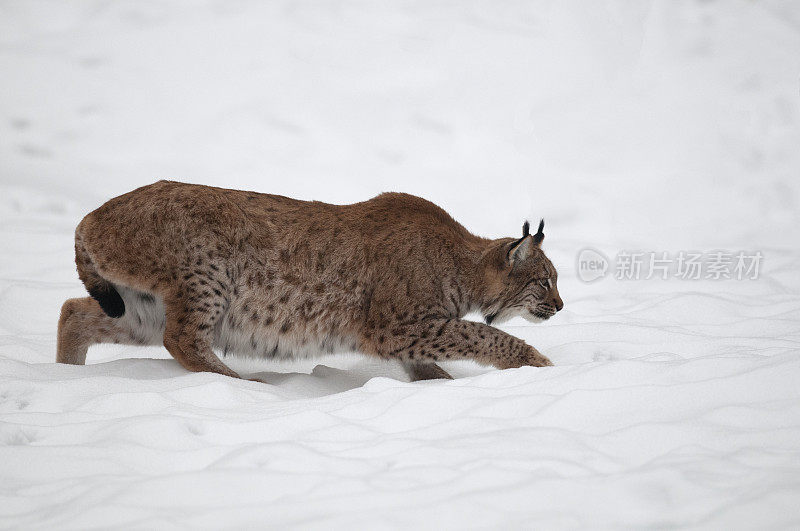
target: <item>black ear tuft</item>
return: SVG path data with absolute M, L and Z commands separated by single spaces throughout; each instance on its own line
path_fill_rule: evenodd
M 541 219 L 539 224 L 537 233 L 534 236 L 534 243 L 539 244 L 543 241 L 544 237 L 543 231 L 544 225 L 544 221 L 545 220 Z
M 526 220 L 523 225 L 523 238 L 529 235 L 529 230 L 530 226 L 529 221 Z

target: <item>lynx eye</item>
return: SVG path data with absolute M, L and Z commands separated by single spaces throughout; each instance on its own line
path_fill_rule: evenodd
M 548 279 L 542 279 L 538 281 L 538 283 L 541 287 L 546 288 L 552 288 L 553 284 L 553 280 L 550 278 L 546 278 Z

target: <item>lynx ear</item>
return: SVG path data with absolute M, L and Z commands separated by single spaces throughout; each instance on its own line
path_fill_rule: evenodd
M 532 237 L 528 235 L 513 243 L 508 253 L 508 262 L 513 266 L 518 262 L 527 258 L 531 253 L 535 245 Z
M 538 247 L 541 247 L 541 244 L 544 238 L 543 227 L 544 229 L 544 220 L 541 218 L 537 233 L 533 237 L 534 244 Z
M 530 225 L 526 219 L 523 226 L 523 237 L 512 243 L 507 254 L 507 260 L 512 266 L 519 261 L 523 260 L 529 256 L 535 244 L 534 238 L 530 237 L 529 229 Z

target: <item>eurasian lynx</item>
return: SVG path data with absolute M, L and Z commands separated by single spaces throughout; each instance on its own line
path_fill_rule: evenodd
M 525 222 L 522 238 L 485 239 L 471 234 L 439 207 L 416 196 L 387 192 L 365 202 L 342 206 L 176 182 L 159 181 L 113 199 L 86 216 L 77 227 L 75 243 L 77 270 L 91 297 L 66 300 L 59 321 L 57 362 L 84 364 L 89 345 L 108 342 L 164 346 L 186 369 L 238 376 L 219 359 L 213 349 L 268 358 L 291 358 L 341 350 L 400 360 L 412 380 L 450 377 L 435 361 L 471 359 L 500 368 L 552 365 L 533 346 L 488 325 L 518 315 L 533 320 L 547 319 L 563 307 L 556 285 L 557 271 L 542 251 L 543 221 L 532 236 Z M 460 319 L 471 310 L 481 311 L 487 324 Z

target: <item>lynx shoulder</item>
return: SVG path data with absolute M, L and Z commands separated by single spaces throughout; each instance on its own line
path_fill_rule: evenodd
M 163 346 L 187 369 L 239 376 L 222 362 L 214 351 L 270 358 L 292 358 L 339 351 L 355 351 L 401 362 L 412 379 L 449 378 L 435 362 L 441 360 L 471 359 L 500 368 L 552 365 L 549 360 L 524 342 L 489 325 L 518 315 L 534 321 L 549 318 L 562 308 L 555 268 L 542 251 L 543 221 L 532 235 L 526 221 L 521 238 L 486 239 L 473 235 L 435 204 L 409 194 L 385 193 L 367 201 L 346 205 L 302 201 L 280 196 L 163 181 L 117 196 L 86 216 L 75 230 L 76 269 L 90 296 L 64 302 L 58 329 L 57 362 L 83 364 L 90 345 L 109 342 Z M 485 317 L 486 324 L 461 319 L 476 309 Z

